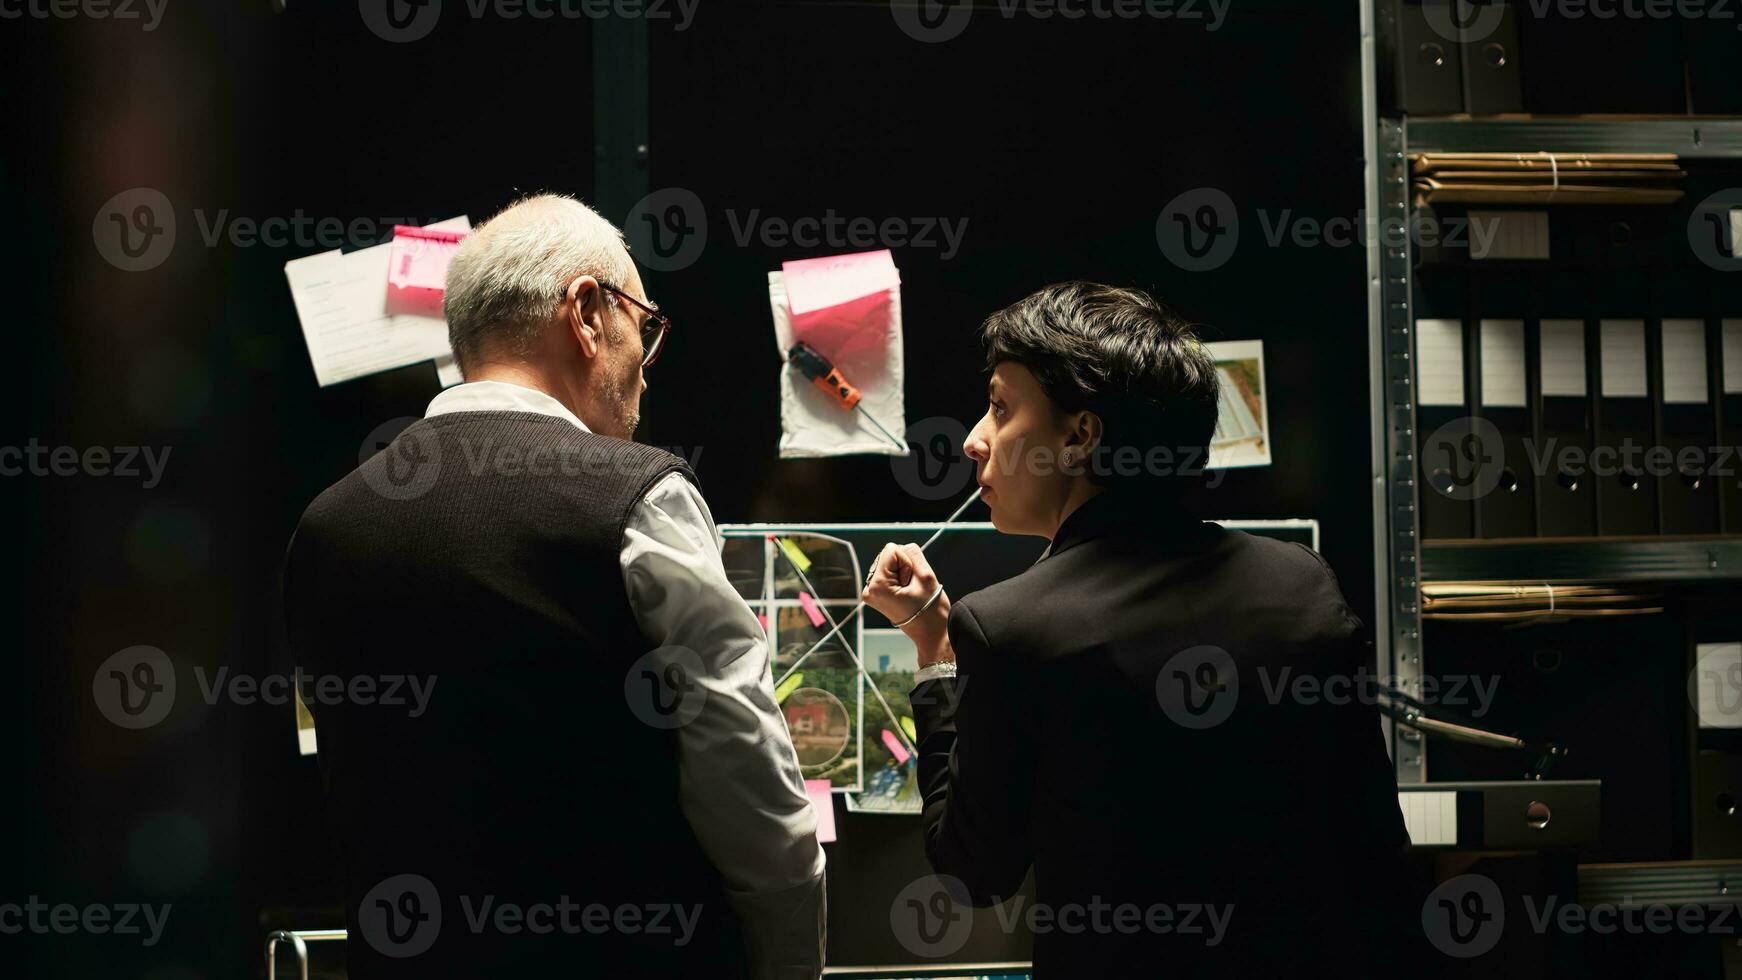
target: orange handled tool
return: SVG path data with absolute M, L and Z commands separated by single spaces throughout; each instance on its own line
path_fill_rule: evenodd
M 789 360 L 820 389 L 840 404 L 843 409 L 850 411 L 857 407 L 862 394 L 846 380 L 827 358 L 801 340 L 789 351 Z
M 800 341 L 789 350 L 788 359 L 796 368 L 846 411 L 856 410 L 904 452 L 908 451 L 907 443 L 893 435 L 860 404 L 861 392 L 849 383 L 827 358 L 805 342 Z

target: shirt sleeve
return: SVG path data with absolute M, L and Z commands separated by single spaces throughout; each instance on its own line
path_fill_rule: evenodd
M 766 634 L 725 574 L 713 518 L 699 492 L 682 474 L 672 473 L 654 486 L 631 513 L 624 535 L 621 560 L 628 596 L 645 639 L 657 652 L 686 650 L 701 658 L 704 699 L 697 717 L 678 729 L 680 804 L 702 847 L 726 882 L 729 898 L 746 931 L 753 977 L 814 979 L 822 970 L 826 920 L 823 853 L 816 837 L 817 815 L 804 791 L 795 750 L 774 697 Z

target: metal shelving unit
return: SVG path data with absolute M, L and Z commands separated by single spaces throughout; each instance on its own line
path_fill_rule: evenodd
M 1742 158 L 1742 119 L 1714 117 L 1652 118 L 1583 116 L 1579 117 L 1511 118 L 1438 117 L 1410 120 L 1409 152 L 1486 152 L 1533 153 L 1544 150 L 1571 152 L 1675 153 L 1684 158 Z
M 1565 582 L 1661 582 L 1742 579 L 1742 537 L 1701 537 L 1697 538 L 1571 539 L 1424 542 L 1421 552 L 1422 581 L 1501 581 L 1532 580 L 1559 584 Z
M 1742 578 L 1742 538 L 1422 543 L 1420 539 L 1415 429 L 1412 243 L 1372 233 L 1368 242 L 1370 388 L 1377 660 L 1403 691 L 1419 697 L 1425 657 L 1421 632 L 1421 582 L 1459 580 L 1629 580 L 1682 581 Z M 1394 26 L 1381 20 L 1379 0 L 1361 0 L 1366 208 L 1378 228 L 1407 227 L 1410 209 L 1409 154 L 1421 152 L 1661 152 L 1693 159 L 1742 159 L 1742 118 L 1544 117 L 1381 117 L 1378 96 L 1382 83 L 1378 31 Z M 1398 783 L 1419 783 L 1427 780 L 1426 749 L 1418 732 L 1388 725 Z

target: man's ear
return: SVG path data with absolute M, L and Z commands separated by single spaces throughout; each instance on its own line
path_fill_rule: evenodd
M 564 302 L 570 330 L 584 357 L 592 359 L 599 355 L 601 339 L 604 335 L 604 318 L 607 313 L 605 293 L 594 276 L 584 275 L 575 280 L 568 288 Z

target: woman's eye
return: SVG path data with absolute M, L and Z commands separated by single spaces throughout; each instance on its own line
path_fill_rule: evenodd
M 1002 418 L 1005 413 L 1005 409 L 1003 405 L 995 401 L 990 403 L 991 414 L 998 418 Z

